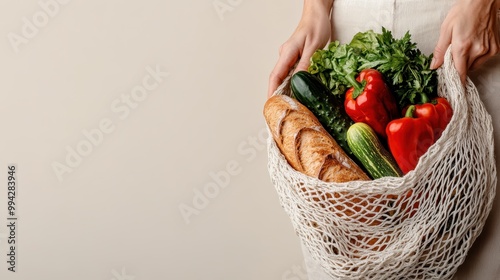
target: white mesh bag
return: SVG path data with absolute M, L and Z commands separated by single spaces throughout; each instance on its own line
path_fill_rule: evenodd
M 271 179 L 277 191 L 281 205 L 289 216 L 296 233 L 315 261 L 334 279 L 451 279 L 482 229 L 492 206 L 497 181 L 494 154 L 492 122 L 481 101 L 473 83 L 468 79 L 465 92 L 448 50 L 444 64 L 438 71 L 438 95 L 446 98 L 452 106 L 454 115 L 441 137 L 420 159 L 416 169 L 399 178 L 387 177 L 369 181 L 356 181 L 344 183 L 327 183 L 298 172 L 289 165 L 270 135 L 268 141 L 268 167 Z M 289 76 L 274 94 L 289 94 Z

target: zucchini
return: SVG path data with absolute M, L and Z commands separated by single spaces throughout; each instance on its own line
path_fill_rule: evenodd
M 347 129 L 354 123 L 345 111 L 342 98 L 333 95 L 325 85 L 314 75 L 306 71 L 300 71 L 291 76 L 291 87 L 294 97 L 314 114 L 325 129 L 336 141 L 351 159 L 355 159 L 353 154 L 347 142 Z
M 352 125 L 347 132 L 347 141 L 349 146 L 358 160 L 359 160 L 365 169 L 373 179 L 389 176 L 396 177 L 402 176 L 402 173 L 393 157 L 387 149 L 385 149 L 373 129 L 369 125 L 359 122 Z

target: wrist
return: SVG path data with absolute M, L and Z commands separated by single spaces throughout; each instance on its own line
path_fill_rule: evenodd
M 319 15 L 325 15 L 329 16 L 331 10 L 333 5 L 333 0 L 304 0 L 303 12 L 303 16 L 311 16 L 311 15 L 315 17 Z
M 488 7 L 499 7 L 498 5 L 500 2 L 500 0 L 460 0 L 461 2 L 467 4 L 468 6 L 483 7 L 481 8 Z
M 318 11 L 325 11 L 329 13 L 333 5 L 333 0 L 304 0 L 304 9 L 310 9 Z
M 333 4 L 333 0 L 304 0 L 304 4 L 307 5 L 319 5 L 327 9 L 331 8 Z
M 500 0 L 458 0 L 457 3 L 461 8 L 463 10 L 472 15 L 478 16 L 479 18 L 484 17 L 497 16 L 500 8 Z

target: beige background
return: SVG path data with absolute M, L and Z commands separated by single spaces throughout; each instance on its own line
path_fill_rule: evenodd
M 268 76 L 277 58 L 278 47 L 292 32 L 300 16 L 302 1 L 274 0 L 220 0 L 176 1 L 154 0 L 134 1 L 32 0 L 28 1 L 4 0 L 0 3 L 0 35 L 4 38 L 0 43 L 0 79 L 1 83 L 0 118 L 0 185 L 0 275 L 1 279 L 143 280 L 158 279 L 305 279 L 299 243 L 268 178 L 263 137 L 264 122 L 261 112 L 266 93 Z M 7 165 L 13 163 L 18 167 L 17 217 L 17 273 L 7 272 L 7 201 L 6 197 Z M 145 80 L 151 89 L 130 102 L 123 99 L 138 93 Z M 192 216 L 184 217 L 178 207 L 193 207 Z M 201 199 L 199 192 L 209 192 L 210 198 Z M 95 136 L 93 145 L 84 132 Z M 156 70 L 160 72 L 156 78 L 149 73 Z

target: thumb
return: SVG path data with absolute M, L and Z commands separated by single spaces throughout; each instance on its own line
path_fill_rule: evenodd
M 444 52 L 442 47 L 437 46 L 434 51 L 433 54 L 432 60 L 429 68 L 433 70 L 438 68 L 443 64 L 444 60 L 444 57 L 446 50 L 445 48 Z
M 450 45 L 451 41 L 451 37 L 441 34 L 439 38 L 438 42 L 434 50 L 432 59 L 430 67 L 432 69 L 436 69 L 440 67 L 443 63 L 444 61 L 444 57 L 448 47 Z

